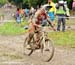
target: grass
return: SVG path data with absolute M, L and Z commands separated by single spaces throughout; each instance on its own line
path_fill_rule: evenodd
M 22 24 L 18 24 L 15 22 L 6 22 L 8 23 L 4 23 L 4 24 L 0 26 L 0 34 L 3 35 L 15 35 L 22 34 L 26 32 L 24 29 L 24 26 L 28 24 L 25 22 L 20 23 Z
M 75 30 L 71 30 L 73 31 L 60 32 L 55 32 L 49 33 L 49 36 L 52 40 L 53 38 L 53 40 L 56 46 L 57 45 L 64 46 L 75 47 Z
M 75 47 L 75 30 L 69 30 L 71 31 L 61 32 L 53 32 L 51 33 L 50 31 L 49 35 L 51 39 L 52 38 L 56 46 L 57 45 L 68 46 Z M 16 35 L 25 34 L 25 32 L 28 31 L 24 29 L 24 26 L 28 24 L 27 22 L 21 22 L 21 24 L 17 24 L 16 22 L 9 22 L 5 23 L 5 24 L 0 26 L 0 35 Z M 68 21 L 67 23 L 69 24 Z

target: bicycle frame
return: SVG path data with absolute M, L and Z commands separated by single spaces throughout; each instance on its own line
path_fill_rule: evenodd
M 43 37 L 42 42 L 44 43 L 42 43 L 44 46 L 45 48 L 45 42 L 47 34 L 47 31 L 46 33 L 43 29 L 41 32 L 42 32 L 42 39 Z
M 24 54 L 29 56 L 35 51 L 38 49 L 39 49 L 40 49 L 42 58 L 41 60 L 46 61 L 47 62 L 51 60 L 54 54 L 54 47 L 52 42 L 48 37 L 47 39 L 48 35 L 47 37 L 47 32 L 45 30 L 47 29 L 42 29 L 40 32 L 41 35 L 38 36 L 41 38 L 37 39 L 40 40 L 38 42 L 40 46 L 39 47 L 39 48 L 36 47 L 35 45 L 37 42 L 35 38 L 37 37 L 35 37 L 36 33 L 34 33 L 33 37 L 30 43 L 32 44 L 30 44 L 31 48 L 30 49 L 26 47 L 27 43 L 26 45 L 27 39 L 27 37 L 25 40 L 24 45 L 25 43 L 24 48 Z M 38 35 L 38 33 L 36 34 Z M 45 55 L 45 59 L 44 57 Z

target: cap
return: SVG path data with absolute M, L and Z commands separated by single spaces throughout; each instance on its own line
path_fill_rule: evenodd
M 64 2 L 65 1 L 61 0 L 57 3 L 63 4 Z

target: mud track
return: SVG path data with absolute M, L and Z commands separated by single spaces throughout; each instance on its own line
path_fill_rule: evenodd
M 41 54 L 39 52 L 37 55 L 37 53 L 34 54 L 29 57 L 24 55 L 23 54 L 23 44 L 25 37 L 25 35 L 15 36 L 4 36 L 0 35 L 0 65 L 75 65 L 75 49 L 70 48 L 66 48 L 58 47 L 55 46 L 55 53 L 53 59 L 49 62 L 44 62 L 39 59 L 42 57 L 38 57 L 38 54 Z

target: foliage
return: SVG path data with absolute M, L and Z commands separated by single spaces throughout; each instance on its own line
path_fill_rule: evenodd
M 21 34 L 25 33 L 25 31 L 23 27 L 20 26 L 22 25 L 15 23 L 17 22 L 6 22 L 8 23 L 4 23 L 4 24 L 0 26 L 0 34 L 3 35 L 14 35 Z
M 24 8 L 33 6 L 34 7 L 40 6 L 42 4 L 46 4 L 47 2 L 47 0 L 7 0 L 10 2 L 15 2 L 13 3 L 17 5 L 17 7 L 23 7 Z M 66 1 L 68 2 L 69 9 L 70 8 L 71 10 L 72 6 L 71 8 L 72 3 L 72 0 L 63 0 Z M 52 1 L 56 3 L 58 1 L 59 0 L 54 0 Z M 2 1 L 3 0 L 1 0 L 1 1 Z
M 54 32 L 50 33 L 52 32 L 49 33 L 49 37 L 54 41 L 55 45 L 59 45 L 64 47 L 68 46 L 69 47 L 75 47 L 75 39 L 74 41 L 75 37 L 75 30 L 69 30 L 71 31 L 61 32 Z
M 12 3 L 13 2 L 16 6 L 21 8 L 23 3 L 23 0 L 7 0 Z
M 0 0 L 0 4 L 4 4 L 8 2 L 7 0 Z
M 51 39 L 53 40 L 55 45 L 66 46 L 75 47 L 75 30 L 68 30 L 70 31 L 62 32 L 51 32 L 48 34 Z M 6 23 L 5 24 L 0 26 L 0 35 L 14 35 L 23 34 L 28 30 L 24 30 L 23 26 L 25 25 L 23 24 L 27 24 L 27 22 L 23 23 L 25 22 L 20 23 L 23 25 L 21 26 L 22 25 L 18 26 L 20 25 L 15 22 L 14 23 L 12 22 L 8 23 L 10 22 Z
M 12 3 L 13 2 L 16 6 L 21 7 L 21 6 L 25 7 L 30 6 L 28 7 L 32 6 L 37 7 L 37 6 L 42 4 L 47 3 L 47 0 L 0 0 L 0 4 L 3 4 L 9 1 L 10 2 Z M 72 4 L 72 0 L 63 0 L 68 2 L 68 5 L 71 5 Z M 59 0 L 54 0 L 52 1 L 56 3 L 58 1 Z M 72 7 L 70 6 L 69 6 L 70 8 Z
M 48 1 L 46 0 L 9 0 L 7 1 L 12 2 L 13 1 L 17 6 L 21 4 L 22 4 L 23 9 L 25 7 L 23 6 L 28 7 L 32 7 L 30 6 L 36 7 L 41 5 L 42 4 L 46 3 Z

